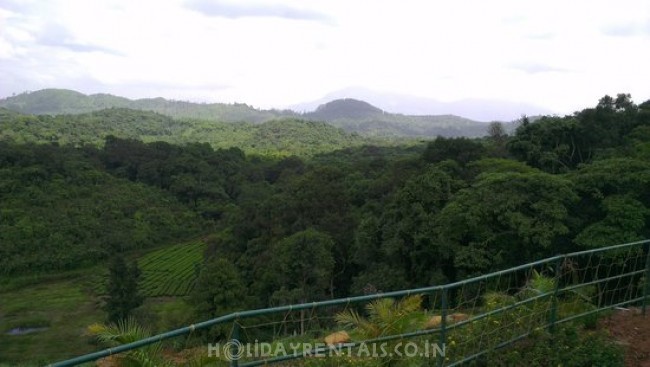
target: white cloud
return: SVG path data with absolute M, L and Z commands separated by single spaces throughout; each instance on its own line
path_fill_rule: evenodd
M 420 96 L 446 101 L 469 98 L 490 98 L 537 104 L 564 114 L 594 104 L 603 95 L 629 91 L 638 102 L 649 98 L 650 75 L 645 71 L 650 61 L 649 2 L 642 0 L 623 0 L 615 4 L 603 1 L 461 1 L 323 1 L 309 0 L 299 1 L 117 0 L 53 0 L 49 1 L 0 1 L 0 96 L 48 87 L 73 87 L 85 93 L 110 92 L 133 98 L 163 96 L 168 98 L 207 101 L 244 102 L 263 107 L 281 107 L 318 98 L 334 90 L 355 86 Z
M 329 22 L 329 17 L 325 14 L 305 8 L 280 3 L 256 2 L 251 3 L 238 1 L 208 0 L 188 0 L 184 5 L 189 9 L 211 16 L 230 18 L 234 19 L 248 17 L 274 17 L 292 20 L 321 21 Z

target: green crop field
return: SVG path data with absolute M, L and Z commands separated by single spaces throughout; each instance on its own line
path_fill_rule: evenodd
M 148 254 L 141 258 L 138 262 L 142 275 L 140 289 L 143 295 L 147 297 L 178 296 L 184 296 L 188 294 L 191 289 L 197 265 L 201 263 L 202 259 L 202 253 L 205 247 L 205 243 L 200 242 L 180 244 L 161 249 Z

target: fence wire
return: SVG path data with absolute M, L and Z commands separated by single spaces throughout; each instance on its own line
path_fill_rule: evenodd
M 188 359 L 198 357 L 196 365 L 215 366 L 253 366 L 277 364 L 283 366 L 365 366 L 388 365 L 397 360 L 408 358 L 419 365 L 442 366 L 459 366 L 479 358 L 489 358 L 490 354 L 539 330 L 553 330 L 558 324 L 572 322 L 595 325 L 597 314 L 618 307 L 640 307 L 644 313 L 650 291 L 650 240 L 561 255 L 451 284 L 318 302 L 239 312 L 162 334 L 130 344 L 57 363 L 51 366 L 72 366 L 172 338 L 187 337 L 180 345 L 185 354 L 177 364 L 188 365 Z M 211 330 L 213 335 L 223 335 L 221 339 L 206 339 L 206 330 Z

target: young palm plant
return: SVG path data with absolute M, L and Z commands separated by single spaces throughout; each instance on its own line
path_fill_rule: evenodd
M 134 342 L 150 336 L 150 333 L 132 318 L 128 318 L 111 324 L 106 325 L 92 324 L 88 329 L 100 342 L 110 346 L 115 346 Z M 128 367 L 161 367 L 174 366 L 171 362 L 165 360 L 162 356 L 162 347 L 160 343 L 156 343 L 145 347 L 135 349 L 118 355 L 118 360 L 119 366 Z
M 409 296 L 397 301 L 391 298 L 387 298 L 376 300 L 367 304 L 365 308 L 368 316 L 366 317 L 361 316 L 356 310 L 350 309 L 336 315 L 336 320 L 341 326 L 353 328 L 358 337 L 362 339 L 371 339 L 383 336 L 401 334 L 420 329 L 427 318 L 421 310 L 422 299 L 421 295 Z
M 360 315 L 356 310 L 350 309 L 336 315 L 336 320 L 341 326 L 352 329 L 352 340 L 365 341 L 392 335 L 398 335 L 422 329 L 427 319 L 426 315 L 421 309 L 422 299 L 421 295 L 413 295 L 397 301 L 389 298 L 376 300 L 366 305 L 366 317 Z M 391 354 L 371 355 L 369 360 L 362 358 L 365 354 L 359 354 L 360 359 L 355 360 L 355 363 L 369 362 L 373 365 L 392 366 L 401 366 L 422 365 L 423 361 L 419 358 L 410 358 L 404 355 L 404 341 L 416 341 L 408 338 L 408 340 L 391 340 L 383 345 L 366 345 L 366 349 L 387 351 Z M 402 349 L 400 354 L 393 353 L 398 349 Z

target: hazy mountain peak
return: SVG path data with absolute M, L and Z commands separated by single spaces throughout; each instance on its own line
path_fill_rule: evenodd
M 491 99 L 467 99 L 456 101 L 446 102 L 424 97 L 396 93 L 380 92 L 358 87 L 350 87 L 330 93 L 318 100 L 294 105 L 289 108 L 298 111 L 305 112 L 314 110 L 320 105 L 331 100 L 345 98 L 362 100 L 387 112 L 418 116 L 433 115 L 451 115 L 460 116 L 478 121 L 512 121 L 519 118 L 522 114 L 531 115 L 553 114 L 549 109 L 522 102 Z
M 350 98 L 346 98 L 342 99 L 337 99 L 318 106 L 314 112 L 310 114 L 311 117 L 317 119 L 328 120 L 342 118 L 364 118 L 383 113 L 383 111 L 367 102 Z

